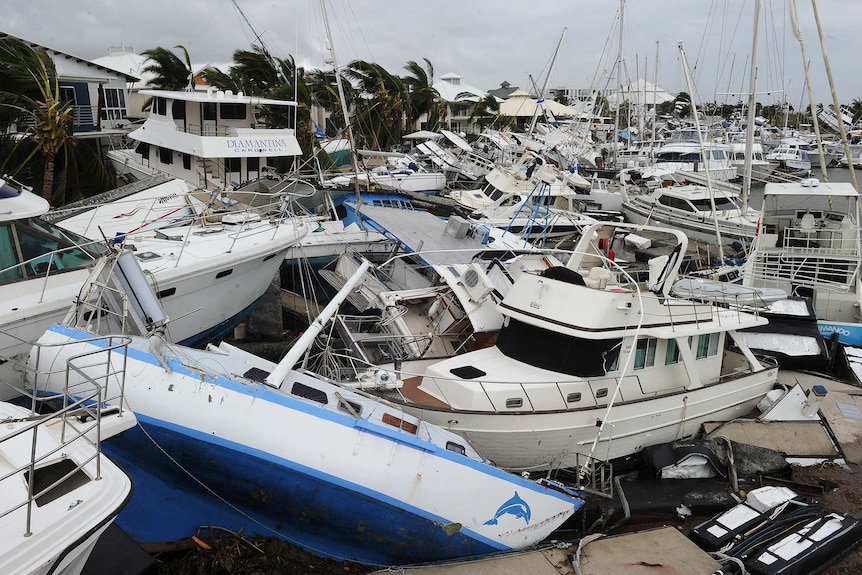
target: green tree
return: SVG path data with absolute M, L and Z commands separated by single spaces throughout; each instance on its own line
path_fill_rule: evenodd
M 378 64 L 357 60 L 348 64 L 342 73 L 355 85 L 357 92 L 354 102 L 355 115 L 353 120 L 359 133 L 367 145 L 377 150 L 388 150 L 392 145 L 400 143 L 404 130 L 404 120 L 408 105 L 408 93 L 401 78 L 391 74 Z
M 509 118 L 503 119 L 500 115 L 500 107 L 496 97 L 491 94 L 487 94 L 484 98 L 477 99 L 471 108 L 469 122 L 476 124 L 480 131 L 486 127 L 494 125 L 497 121 L 505 122 L 506 126 L 512 126 L 514 118 Z M 456 95 L 456 100 L 466 100 L 475 98 L 475 95 L 469 92 L 463 92 Z
M 147 57 L 149 64 L 143 69 L 143 73 L 150 73 L 154 76 L 150 83 L 153 88 L 164 90 L 178 90 L 194 89 L 194 76 L 188 52 L 184 46 L 179 45 L 174 48 L 181 48 L 186 61 L 181 60 L 174 52 L 162 47 L 151 48 L 143 51 L 142 55 Z
M 418 120 L 422 115 L 426 115 L 427 119 L 426 126 L 428 130 L 436 131 L 440 126 L 445 105 L 438 91 L 433 87 L 434 77 L 434 67 L 428 58 L 422 58 L 426 65 L 425 69 L 415 61 L 408 61 L 405 68 L 410 74 L 402 79 L 408 91 L 406 119 L 407 123 L 406 129 L 411 130 L 416 129 Z

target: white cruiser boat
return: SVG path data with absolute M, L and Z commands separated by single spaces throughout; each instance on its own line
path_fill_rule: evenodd
M 746 248 L 753 241 L 760 212 L 749 206 L 744 205 L 738 193 L 727 185 L 715 181 L 711 195 L 707 186 L 697 184 L 675 185 L 659 187 L 648 193 L 625 191 L 622 207 L 628 221 L 640 224 L 674 227 L 701 241 L 716 243 L 716 223 L 724 242 L 740 241 Z
M 433 363 L 422 369 L 408 370 L 391 358 L 362 365 L 361 356 L 351 352 L 349 367 L 365 370 L 367 385 L 377 395 L 407 411 L 465 436 L 484 455 L 501 467 L 515 471 L 577 466 L 583 456 L 612 459 L 633 454 L 648 446 L 692 435 L 707 421 L 726 421 L 747 413 L 774 386 L 778 367 L 772 359 L 755 357 L 738 333 L 742 329 L 766 324 L 766 319 L 736 309 L 674 297 L 670 292 L 689 242 L 683 231 L 615 223 L 596 223 L 586 229 L 566 266 L 554 266 L 537 273 L 521 273 L 497 307 L 504 320 L 495 343 Z M 608 256 L 614 250 L 622 251 L 623 236 L 653 234 L 667 241 L 665 251 L 650 261 L 648 270 L 637 272 L 630 264 L 615 265 Z M 470 291 L 480 294 L 493 289 L 478 273 L 470 280 L 463 276 Z M 347 340 L 347 349 L 356 349 L 361 342 Z M 414 335 L 418 338 L 428 330 L 419 328 Z M 427 321 L 436 321 L 430 310 Z
M 168 228 L 164 231 L 141 229 L 111 239 L 133 252 L 148 274 L 162 304 L 171 319 L 167 329 L 172 340 L 190 345 L 201 345 L 228 332 L 252 307 L 270 284 L 289 248 L 308 232 L 308 226 L 282 221 L 268 222 L 256 215 L 238 213 L 211 224 L 196 223 Z M 92 240 L 38 218 L 49 210 L 48 203 L 25 187 L 7 178 L 0 180 L 0 279 L 0 359 L 0 381 L 21 388 L 23 375 L 12 366 L 52 322 L 59 321 L 77 296 L 92 264 L 105 251 L 105 239 L 99 234 Z M 19 394 L 3 385 L 0 389 L 0 399 L 8 399 Z

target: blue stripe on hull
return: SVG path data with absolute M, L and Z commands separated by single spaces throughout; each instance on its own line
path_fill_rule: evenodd
M 230 501 L 230 505 L 216 498 L 169 460 L 138 427 L 103 443 L 103 450 L 131 476 L 135 485 L 134 497 L 118 517 L 117 523 L 140 543 L 174 541 L 194 534 L 199 526 L 215 525 L 248 535 L 259 534 L 287 539 L 321 555 L 379 565 L 414 563 L 489 553 L 499 550 L 486 543 L 469 537 L 462 532 L 447 534 L 441 524 L 350 489 L 252 455 L 209 443 L 148 423 L 141 423 L 158 444 L 196 478 Z

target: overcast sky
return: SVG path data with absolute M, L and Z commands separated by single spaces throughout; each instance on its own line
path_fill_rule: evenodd
M 619 0 L 422 0 L 328 0 L 326 5 L 339 65 L 354 59 L 374 61 L 400 76 L 407 61 L 431 60 L 436 78 L 452 71 L 462 76 L 463 82 L 482 89 L 496 88 L 503 80 L 528 90 L 532 81 L 540 88 L 544 85 L 555 47 L 566 29 L 548 87 L 616 87 L 618 80 L 610 74 L 618 54 Z M 276 57 L 293 54 L 300 63 L 313 68 L 325 68 L 325 31 L 319 0 L 235 0 L 252 25 L 247 25 L 231 0 L 156 0 L 131 2 L 111 0 L 4 0 L 2 31 L 87 59 L 102 57 L 111 45 L 132 45 L 138 53 L 147 48 L 185 45 L 195 64 L 229 62 L 234 49 L 247 49 L 254 39 L 253 29 Z M 624 15 L 622 84 L 643 76 L 654 82 L 657 45 L 658 49 L 658 84 L 672 94 L 687 90 L 678 45 L 681 41 L 694 76 L 697 100 L 734 101 L 748 97 L 724 95 L 747 93 L 753 30 L 754 0 L 627 0 Z M 807 106 L 800 44 L 793 35 L 786 0 L 763 0 L 758 57 L 758 100 L 767 104 L 786 100 L 795 107 Z M 839 100 L 845 104 L 862 97 L 862 75 L 858 61 L 862 58 L 862 0 L 817 0 L 817 5 Z M 796 0 L 816 101 L 832 102 L 811 0 Z

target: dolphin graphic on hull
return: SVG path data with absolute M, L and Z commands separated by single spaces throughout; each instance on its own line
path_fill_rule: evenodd
M 528 525 L 530 521 L 531 513 L 529 505 L 521 498 L 516 491 L 513 497 L 501 505 L 498 509 L 493 518 L 483 523 L 486 525 L 496 525 L 500 517 L 507 514 L 513 515 L 517 518 L 523 518 Z

